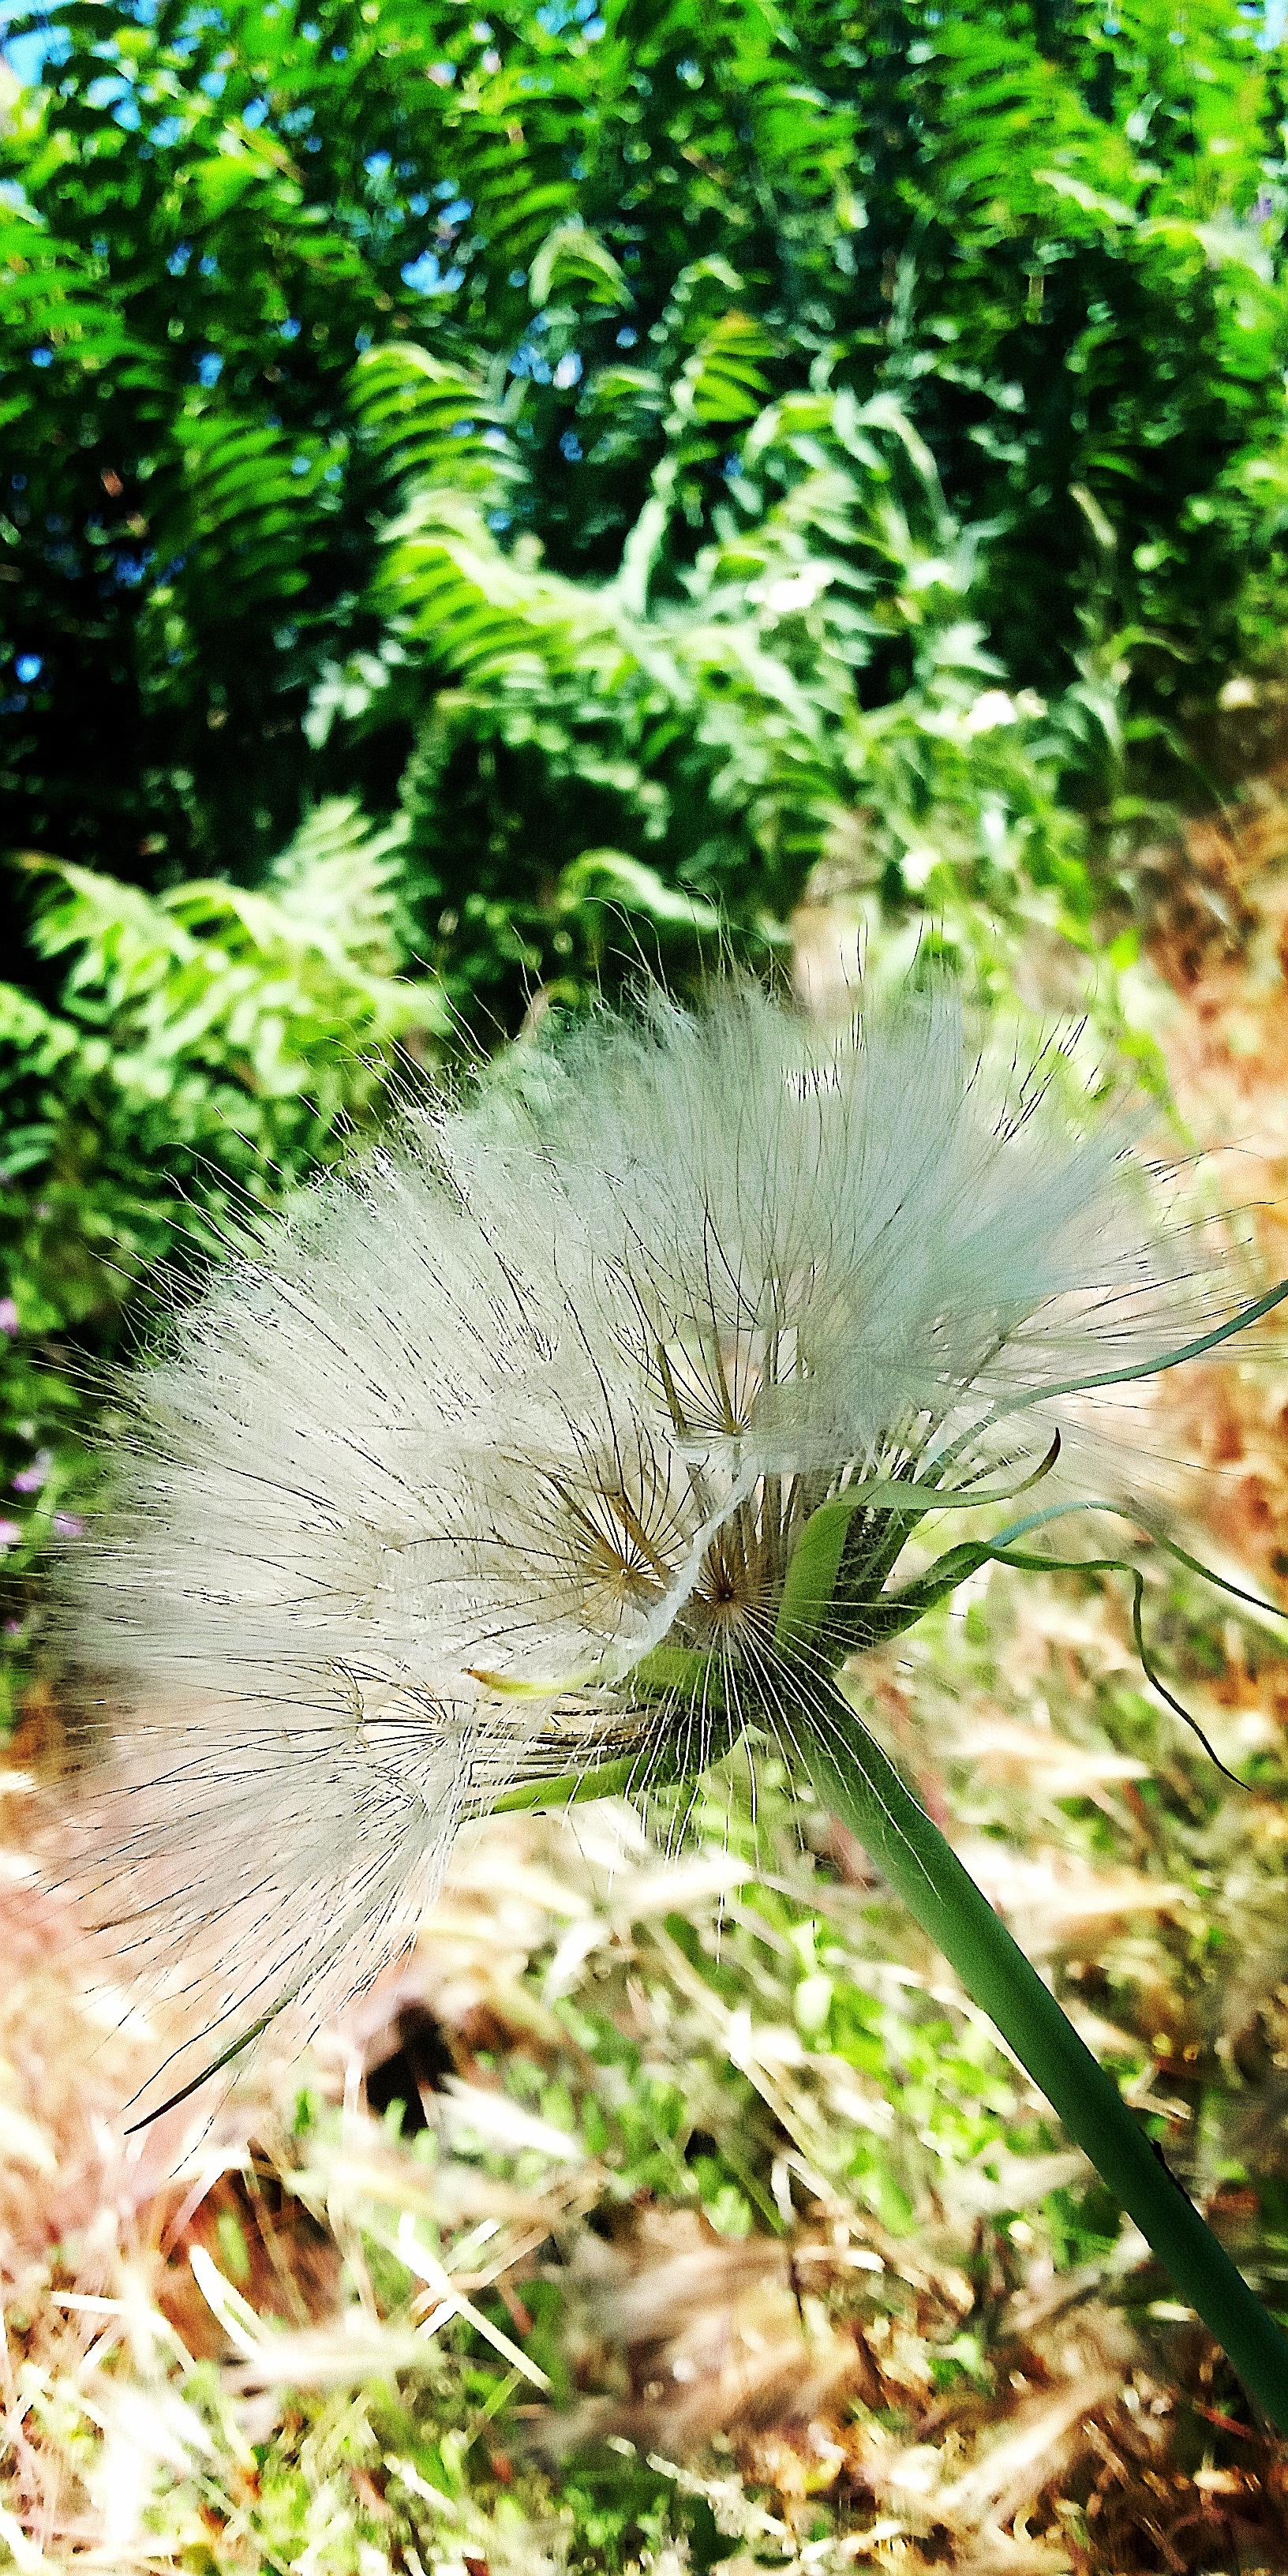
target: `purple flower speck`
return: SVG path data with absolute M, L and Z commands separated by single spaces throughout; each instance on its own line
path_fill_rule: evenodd
M 83 1534 L 85 1523 L 81 1517 L 63 1512 L 55 1512 L 52 1518 L 52 1526 L 55 1533 L 61 1537 L 76 1538 Z
M 19 1317 L 15 1299 L 11 1296 L 0 1297 L 0 1330 L 11 1337 L 19 1331 Z
M 23 1533 L 21 1523 L 5 1518 L 0 1518 L 0 1551 L 5 1549 L 22 1538 Z
M 12 1480 L 13 1491 L 24 1494 L 33 1494 L 39 1492 L 47 1480 L 53 1461 L 53 1452 L 48 1449 L 41 1449 L 27 1467 L 20 1471 Z

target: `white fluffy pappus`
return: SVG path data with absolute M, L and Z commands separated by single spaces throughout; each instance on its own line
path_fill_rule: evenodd
M 1163 1361 L 1232 1311 L 1230 1284 L 1162 1223 L 1131 1120 L 1071 1120 L 1042 1074 L 1000 1083 L 970 1058 L 948 994 L 909 995 L 840 1035 L 821 1032 L 749 986 L 731 984 L 691 1016 L 653 996 L 633 1019 L 603 1015 L 554 1044 L 518 1049 L 460 1105 L 417 1106 L 380 1151 L 317 1184 L 216 1275 L 158 1363 L 133 1377 L 105 1516 L 67 1558 L 63 1617 L 70 1650 L 93 1675 L 116 1747 L 83 1818 L 72 1870 L 89 1922 L 192 2017 L 195 2032 L 157 2079 L 171 2093 L 289 2002 L 313 2025 L 386 1960 L 435 1887 L 458 1824 L 515 1784 L 625 1750 L 646 1763 L 665 1741 L 692 1767 L 708 1747 L 708 1717 L 642 1684 L 660 1648 L 712 1657 L 722 1720 L 791 1720 L 774 1622 L 799 1535 L 819 1502 L 857 1489 L 835 1655 L 864 1643 L 863 1576 L 882 1583 L 900 1549 L 890 1493 L 946 1497 L 1015 1484 L 1077 1426 L 1077 1386 Z

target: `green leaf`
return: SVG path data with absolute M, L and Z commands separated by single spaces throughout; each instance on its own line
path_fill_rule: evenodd
M 581 291 L 590 305 L 616 308 L 630 303 L 632 297 L 621 267 L 601 237 L 579 220 L 556 225 L 546 236 L 530 265 L 529 291 L 532 304 L 539 311 L 561 293 Z

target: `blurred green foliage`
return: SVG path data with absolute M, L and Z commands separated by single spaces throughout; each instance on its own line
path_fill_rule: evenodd
M 871 753 L 827 744 L 840 694 L 869 713 L 989 672 L 1063 701 L 1086 654 L 1088 610 L 1110 620 L 1132 662 L 1131 713 L 1154 727 L 1279 614 L 1283 496 L 1280 69 L 1235 0 L 1125 7 L 853 5 L 516 8 L 471 21 L 448 5 L 76 5 L 44 14 L 45 84 L 10 107 L 3 412 L 24 480 L 10 496 L 4 606 L 14 651 L 43 665 L 11 730 L 20 835 L 129 878 L 200 870 L 252 877 L 328 786 L 392 811 L 412 756 L 424 934 L 491 875 L 522 915 L 568 860 L 568 771 L 593 845 L 658 848 L 671 872 L 782 904 L 819 837 L 818 805 L 850 804 Z M 1063 768 L 1103 786 L 1103 709 L 1086 681 L 1059 741 Z M 762 806 L 764 752 L 737 796 L 745 717 L 762 731 L 777 701 L 791 778 Z M 707 636 L 714 672 L 669 650 L 675 631 Z M 440 934 L 466 976 L 477 929 Z M 706 703 L 735 701 L 723 742 Z M 81 753 L 65 758 L 73 702 Z
M 1285 591 L 1283 88 L 1279 54 L 1237 0 L 1124 4 L 803 0 L 549 1 L 472 18 L 446 0 L 70 0 L 15 26 L 39 75 L 9 96 L 0 213 L 0 656 L 1 913 L 13 978 L 0 997 L 5 1479 L 77 1412 L 73 1362 L 114 1349 L 131 1286 L 158 1256 L 211 1241 L 236 1190 L 263 1204 L 378 1109 L 397 1040 L 512 1031 L 536 987 L 566 1002 L 646 961 L 682 983 L 723 943 L 766 963 L 812 872 L 997 976 L 1017 928 L 1034 918 L 1092 952 L 1129 933 L 1131 828 L 1142 792 L 1184 779 L 1186 722 L 1234 661 L 1277 654 Z
M 135 1293 L 162 1268 L 173 1282 L 215 1256 L 243 1224 L 333 1153 L 382 1100 L 393 1045 L 418 1053 L 448 1026 L 438 985 L 397 973 L 400 828 L 373 832 L 350 799 L 319 805 L 258 890 L 194 879 L 157 896 L 68 863 L 31 862 L 40 890 L 31 939 L 39 962 L 67 962 L 56 1008 L 0 982 L 0 1085 L 5 1161 L 0 1203 L 9 1277 L 0 1319 L 8 1349 L 0 1380 L 0 1435 L 18 1501 L 1 1522 L 11 1642 L 24 1640 L 32 1596 L 29 1577 L 51 1535 L 74 1535 L 84 1460 L 61 1439 L 81 1419 L 86 1393 L 79 1353 L 112 1347 L 133 1299 L 136 1328 L 144 1331 L 156 1297 Z

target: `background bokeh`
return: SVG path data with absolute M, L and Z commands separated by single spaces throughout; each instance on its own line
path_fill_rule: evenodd
M 461 0 L 81 0 L 6 20 L 0 236 L 0 1578 L 8 1763 L 0 1778 L 11 1983 L 0 2005 L 0 2247 L 8 2342 L 0 2565 L 480 2573 L 884 2566 L 1213 2575 L 1288 2565 L 1288 2476 L 1222 2364 L 935 1958 L 781 1768 L 730 1760 L 685 1814 L 603 1805 L 567 1824 L 510 1820 L 469 1852 L 411 1961 L 296 2068 L 268 2063 L 207 2129 L 122 2144 L 118 2105 L 157 2053 L 156 2029 L 102 2035 L 76 1935 L 31 1896 L 26 1813 L 71 1756 L 42 1613 L 42 1565 L 91 1513 L 104 1362 L 132 1353 L 234 1228 L 378 1124 L 394 1080 L 477 1053 L 648 970 L 685 992 L 730 954 L 834 1009 L 860 945 L 874 981 L 950 961 L 976 1007 L 1030 1031 L 1082 1013 L 1104 1069 L 1151 1085 L 1178 1141 L 1210 1144 L 1271 1277 L 1287 1270 L 1288 320 L 1283 9 L 1232 0 L 578 0 L 471 15 Z M 1287 1662 L 1273 1618 L 1236 1624 L 1142 1550 L 1159 1652 L 1250 1790 L 1236 1800 L 1145 1691 L 1112 1584 L 996 1576 L 853 1686 L 1271 2300 L 1288 2304 Z M 1217 1561 L 1288 1598 L 1285 1375 L 1267 1362 L 1169 1389 L 1156 1430 L 1207 1470 L 1175 1496 Z

